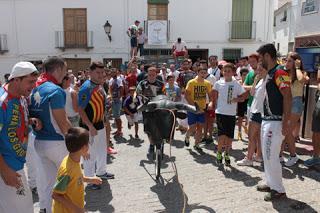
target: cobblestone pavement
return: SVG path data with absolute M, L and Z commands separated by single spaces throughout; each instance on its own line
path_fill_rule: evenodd
M 86 190 L 86 209 L 90 212 L 134 212 L 138 213 L 165 212 L 176 213 L 183 212 L 185 206 L 185 212 L 291 212 L 320 212 L 320 168 L 307 169 L 300 160 L 298 165 L 289 168 L 283 167 L 283 181 L 289 198 L 274 202 L 267 202 L 263 201 L 264 193 L 256 192 L 256 186 L 263 178 L 263 169 L 258 162 L 252 167 L 239 167 L 234 162 L 243 158 L 246 152 L 247 145 L 243 142 L 235 141 L 231 152 L 232 160 L 230 167 L 218 167 L 215 161 L 214 145 L 203 145 L 203 153 L 198 153 L 192 148 L 193 138 L 189 148 L 184 147 L 184 136 L 179 132 L 175 131 L 175 140 L 172 146 L 172 155 L 169 157 L 170 146 L 166 143 L 164 152 L 165 154 L 160 181 L 156 181 L 154 176 L 155 170 L 154 163 L 146 158 L 146 154 L 148 146 L 147 136 L 143 133 L 143 128 L 140 124 L 139 128 L 141 140 L 132 139 L 133 129 L 124 131 L 123 138 L 112 139 L 119 154 L 108 157 L 108 171 L 115 174 L 115 179 L 104 182 L 101 190 L 97 191 Z M 175 173 L 171 162 L 175 162 L 178 172 L 178 177 Z M 301 155 L 300 159 L 307 159 L 308 155 Z M 304 148 L 300 153 L 308 154 Z M 182 196 L 184 190 L 186 197 Z

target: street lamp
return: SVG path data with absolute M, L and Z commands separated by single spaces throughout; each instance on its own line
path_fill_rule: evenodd
M 108 37 L 110 42 L 111 42 L 112 39 L 110 34 L 111 32 L 112 25 L 108 22 L 108 19 L 104 25 L 104 27 L 105 33 L 106 33 Z

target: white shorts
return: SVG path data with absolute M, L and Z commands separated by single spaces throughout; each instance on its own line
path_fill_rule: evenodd
M 3 213 L 11 212 L 14 213 L 32 213 L 34 212 L 33 207 L 32 195 L 27 183 L 26 176 L 24 171 L 23 169 L 16 172 L 21 175 L 21 180 L 23 184 L 23 190 L 19 190 L 24 192 L 19 194 L 17 189 L 14 187 L 9 186 L 5 184 L 2 178 L 0 176 L 0 212 Z
M 132 125 L 135 123 L 138 123 L 139 119 L 139 117 L 138 113 L 134 113 L 132 118 L 130 115 L 126 115 L 126 119 L 127 118 L 129 124 Z

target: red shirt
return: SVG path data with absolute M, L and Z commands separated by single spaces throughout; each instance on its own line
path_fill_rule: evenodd
M 133 86 L 136 86 L 137 82 L 137 76 L 133 74 L 130 73 L 126 78 L 127 83 L 128 81 L 128 86 L 129 88 Z

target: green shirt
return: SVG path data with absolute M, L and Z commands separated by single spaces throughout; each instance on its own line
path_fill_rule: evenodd
M 247 75 L 245 80 L 244 83 L 245 85 L 249 86 L 253 85 L 255 76 L 255 74 L 253 70 L 251 70 Z M 253 101 L 253 96 L 249 95 L 248 101 L 247 105 L 250 107 Z

